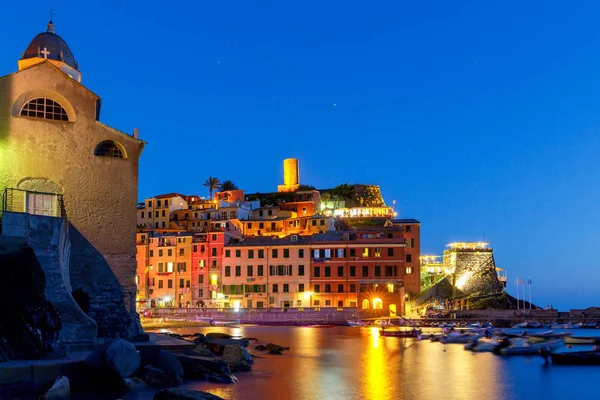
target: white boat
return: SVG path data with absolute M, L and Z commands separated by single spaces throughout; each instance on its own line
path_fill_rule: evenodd
M 361 327 L 366 326 L 366 322 L 358 320 L 356 321 L 347 321 L 347 325 L 351 327 Z
M 496 348 L 502 344 L 502 339 L 493 338 L 491 339 L 485 339 L 479 338 L 468 343 L 464 345 L 465 350 L 469 350 L 475 352 L 493 352 Z
M 541 342 L 531 343 L 525 338 L 511 338 L 509 339 L 505 339 L 503 343 L 508 342 L 508 347 L 500 348 L 499 353 L 503 355 L 523 355 L 538 354 L 542 350 L 552 352 L 561 347 L 564 343 L 563 339 L 558 339 Z
M 567 344 L 595 344 L 600 343 L 600 337 L 583 337 L 573 336 L 569 336 L 564 338 L 564 342 Z
M 224 326 L 237 325 L 241 324 L 239 319 L 235 320 L 217 320 L 213 318 L 209 317 L 198 317 L 198 322 L 204 322 L 208 323 L 212 326 Z
M 583 327 L 583 324 L 581 323 L 571 324 L 573 323 L 568 323 L 564 324 L 553 324 L 551 325 L 551 329 L 578 329 Z
M 440 338 L 440 342 L 446 344 L 452 343 L 465 344 L 478 339 L 483 336 L 479 334 L 463 333 L 453 332 L 444 337 Z
M 541 342 L 553 339 L 565 338 L 571 335 L 571 333 L 565 332 L 558 332 L 550 330 L 549 331 L 529 333 L 525 334 L 531 343 Z

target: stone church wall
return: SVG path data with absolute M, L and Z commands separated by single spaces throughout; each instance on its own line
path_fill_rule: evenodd
M 127 310 L 132 314 L 130 319 L 135 320 L 135 237 L 138 176 L 138 162 L 143 142 L 96 121 L 97 96 L 48 63 L 42 63 L 17 73 L 0 78 L 0 149 L 2 157 L 0 161 L 0 188 L 7 187 L 46 191 L 50 186 L 54 193 L 62 193 L 68 220 L 87 241 L 110 265 L 113 275 L 124 288 L 124 299 Z M 19 110 L 27 101 L 37 97 L 47 97 L 60 103 L 69 115 L 70 122 L 50 121 L 19 116 Z M 122 145 L 126 153 L 127 159 L 94 156 L 94 149 L 102 140 L 113 140 Z M 81 267 L 88 271 L 85 263 L 79 262 L 79 255 L 86 252 L 77 247 L 81 241 L 74 237 L 71 259 L 75 258 L 70 274 L 78 282 L 77 276 L 84 276 L 76 269 Z

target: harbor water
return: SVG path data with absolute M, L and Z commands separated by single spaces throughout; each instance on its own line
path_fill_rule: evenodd
M 185 388 L 208 391 L 229 400 L 288 399 L 457 399 L 547 399 L 588 398 L 597 396 L 600 366 L 558 366 L 546 365 L 540 356 L 519 356 L 503 357 L 489 353 L 472 353 L 463 349 L 463 345 L 389 337 L 379 337 L 377 328 L 365 327 L 341 327 L 327 328 L 243 326 L 235 328 L 192 328 L 170 329 L 179 334 L 219 331 L 237 336 L 254 337 L 265 343 L 271 342 L 292 348 L 281 356 L 273 355 L 257 358 L 251 372 L 238 373 L 239 383 L 230 386 L 203 382 L 183 384 Z M 152 398 L 151 394 L 143 392 L 124 396 L 126 400 L 144 400 Z M 600 330 L 572 330 L 578 336 L 599 336 Z M 569 350 L 589 349 L 590 346 L 574 346 Z

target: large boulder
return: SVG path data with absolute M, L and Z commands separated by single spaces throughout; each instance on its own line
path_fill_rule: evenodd
M 185 354 L 190 355 L 196 355 L 206 357 L 215 357 L 215 354 L 205 345 L 206 344 L 200 343 L 193 349 L 188 349 L 184 351 Z
M 106 351 L 107 364 L 125 378 L 134 374 L 140 366 L 141 362 L 140 356 L 134 345 L 130 342 L 122 339 L 116 339 L 110 343 Z
M 165 350 L 160 350 L 158 354 L 158 358 L 155 366 L 162 370 L 166 373 L 171 376 L 179 379 L 183 378 L 184 374 L 184 370 L 179 360 L 176 356 L 169 352 Z
M 281 355 L 284 350 L 289 350 L 289 347 L 285 347 L 277 345 L 272 343 L 268 343 L 265 347 L 265 351 L 266 350 L 271 354 Z
M 145 388 L 147 387 L 147 384 L 141 378 L 135 377 L 131 377 L 133 378 L 125 378 L 125 382 L 126 386 L 129 391 L 132 391 Z
M 165 388 L 178 385 L 181 381 L 181 379 L 153 366 L 148 365 L 143 368 L 142 373 L 143 379 L 149 386 L 157 388 Z
M 255 363 L 252 357 L 245 348 L 239 345 L 229 345 L 225 347 L 222 358 L 226 362 L 234 362 L 245 361 L 251 364 Z
M 237 345 L 230 345 L 225 347 L 222 358 L 229 366 L 232 371 L 249 371 L 254 361 L 252 357 L 244 347 Z
M 48 391 L 45 396 L 45 400 L 66 400 L 70 398 L 70 386 L 69 379 L 64 376 L 59 376 L 56 380 L 53 385 Z
M 4 304 L 0 309 L 0 359 L 4 361 L 11 359 L 37 359 L 49 355 L 62 327 L 60 318 L 57 311 L 50 302 L 46 300 L 46 282 L 44 272 L 38 261 L 32 248 L 24 246 L 20 247 L 15 246 L 11 249 L 0 249 L 0 304 Z
M 155 394 L 154 400 L 224 400 L 220 397 L 210 393 L 201 391 L 189 390 L 177 388 L 171 388 L 162 390 Z
M 118 370 L 109 365 L 107 357 L 107 350 L 113 342 L 108 341 L 95 348 L 92 352 L 78 367 L 74 373 L 77 377 L 73 380 L 73 385 L 77 387 L 77 391 L 85 391 L 90 389 L 95 392 L 106 393 L 111 393 L 120 392 L 126 390 L 126 385 L 123 377 Z
M 212 382 L 223 383 L 233 383 L 237 382 L 237 378 L 232 374 L 230 369 L 226 362 L 217 358 L 185 355 L 178 355 L 178 358 L 184 369 L 186 378 L 191 379 L 207 379 Z
M 204 334 L 200 333 L 197 333 L 193 336 L 196 336 L 193 340 L 195 344 L 201 344 L 205 343 L 207 339 L 206 338 Z
M 205 335 L 207 339 L 229 339 L 233 338 L 232 335 L 220 332 L 210 332 Z
M 224 351 L 226 346 L 235 345 L 239 345 L 243 347 L 248 347 L 249 343 L 249 339 L 230 339 L 226 338 L 222 339 L 217 339 L 206 337 L 206 342 L 205 344 L 208 349 L 215 354 L 221 356 Z

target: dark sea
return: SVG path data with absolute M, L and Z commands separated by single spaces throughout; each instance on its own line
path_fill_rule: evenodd
M 290 399 L 325 399 L 329 400 L 372 399 L 546 399 L 563 399 L 600 398 L 600 366 L 558 366 L 546 365 L 540 356 L 519 356 L 503 357 L 488 353 L 473 353 L 464 350 L 462 345 L 379 336 L 377 328 L 361 327 L 346 327 L 324 328 L 243 326 L 238 328 L 199 328 L 172 329 L 171 331 L 182 334 L 186 333 L 218 331 L 238 336 L 254 337 L 265 343 L 271 342 L 292 348 L 281 356 L 256 357 L 252 372 L 237 373 L 240 382 L 232 386 L 203 382 L 187 383 L 181 387 L 207 391 L 229 400 Z M 151 392 L 138 392 L 119 397 L 125 400 L 145 400 L 153 398 Z M 600 330 L 573 330 L 576 336 L 600 336 Z M 590 346 L 574 346 L 567 351 L 592 348 Z

